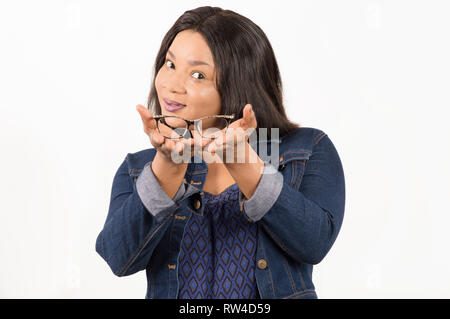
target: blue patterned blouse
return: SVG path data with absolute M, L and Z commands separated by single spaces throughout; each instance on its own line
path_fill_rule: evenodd
M 186 226 L 179 256 L 179 299 L 186 299 L 259 298 L 254 274 L 255 266 L 256 242 L 257 231 L 256 224 L 248 221 L 239 209 L 239 189 L 237 183 L 230 186 L 221 193 L 215 195 L 204 191 L 204 212 L 203 217 L 193 213 Z

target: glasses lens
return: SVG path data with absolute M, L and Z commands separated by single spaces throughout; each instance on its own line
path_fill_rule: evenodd
M 223 130 L 224 132 L 227 127 L 228 123 L 226 119 L 222 118 L 208 118 L 202 120 L 197 124 L 203 138 L 213 139 L 215 134 L 217 136 L 217 132 Z
M 180 137 L 189 138 L 190 136 L 188 131 L 187 124 L 184 120 L 174 117 L 165 117 L 159 119 L 158 124 L 158 128 L 160 133 L 165 137 L 171 139 L 179 139 Z

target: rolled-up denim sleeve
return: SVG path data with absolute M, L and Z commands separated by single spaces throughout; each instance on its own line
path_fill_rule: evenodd
M 164 212 L 170 211 L 177 207 L 178 200 L 182 199 L 186 191 L 185 183 L 181 183 L 179 188 L 173 199 L 169 197 L 159 184 L 151 168 L 151 161 L 144 166 L 144 167 L 136 182 L 136 188 L 139 196 L 147 210 L 155 217 L 160 215 Z
M 265 162 L 263 172 L 257 187 L 254 193 L 250 199 L 246 200 L 241 191 L 239 198 L 241 210 L 243 209 L 249 220 L 255 222 L 261 219 L 270 209 L 274 204 L 278 198 L 282 189 L 283 183 L 283 176 L 274 166 L 267 162 Z

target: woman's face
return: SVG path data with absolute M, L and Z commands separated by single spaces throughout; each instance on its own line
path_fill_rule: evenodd
M 212 54 L 206 42 L 203 38 L 200 33 L 190 30 L 184 30 L 177 34 L 167 52 L 165 62 L 158 72 L 155 81 L 155 85 L 161 109 L 163 115 L 177 115 L 192 120 L 197 119 L 201 117 L 220 114 L 221 107 L 220 96 L 216 88 L 215 77 L 215 68 Z M 165 99 L 172 100 L 187 106 L 177 110 L 170 110 L 166 109 Z M 213 126 L 214 121 L 203 122 L 203 129 Z

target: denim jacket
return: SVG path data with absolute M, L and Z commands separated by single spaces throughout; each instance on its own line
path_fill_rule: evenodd
M 317 298 L 312 278 L 313 265 L 319 263 L 325 256 L 337 238 L 343 219 L 345 204 L 345 184 L 343 168 L 338 153 L 327 134 L 316 128 L 301 127 L 291 134 L 280 137 L 276 142 L 277 149 L 273 148 L 274 140 L 258 140 L 256 152 L 264 162 L 264 170 L 254 194 L 249 200 L 240 192 L 239 199 L 242 215 L 258 225 L 255 275 L 260 298 Z M 166 194 L 157 181 L 150 166 L 156 153 L 155 148 L 128 154 L 114 176 L 108 214 L 104 225 L 96 241 L 96 250 L 107 263 L 116 276 L 128 276 L 145 269 L 147 277 L 147 292 L 144 298 L 178 298 L 178 258 L 185 225 L 192 214 L 203 214 L 203 188 L 208 169 L 207 164 L 202 159 L 188 163 L 184 180 L 173 199 Z M 263 156 L 277 156 L 277 160 L 266 161 Z

